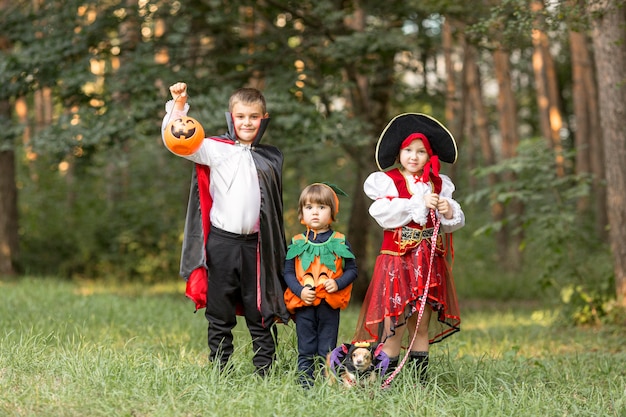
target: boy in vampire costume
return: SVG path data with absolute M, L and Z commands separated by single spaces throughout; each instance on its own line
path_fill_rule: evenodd
M 254 355 L 253 362 L 259 375 L 265 375 L 275 358 L 276 342 L 276 322 L 287 323 L 290 317 L 283 300 L 283 294 L 286 287 L 283 278 L 286 244 L 283 225 L 281 177 L 283 158 L 279 148 L 259 143 L 269 122 L 262 94 L 257 89 L 245 88 L 236 91 L 231 97 L 226 115 L 228 132 L 220 136 L 206 138 L 196 152 L 183 157 L 195 162 L 186 219 L 180 269 L 181 276 L 187 281 L 186 296 L 195 302 L 196 310 L 206 308 L 205 315 L 209 323 L 208 330 L 209 359 L 224 368 L 234 350 L 232 330 L 236 324 L 236 315 L 243 315 L 252 338 Z M 172 118 L 185 116 L 188 109 L 185 83 L 176 83 L 170 87 L 173 99 L 167 103 L 163 126 Z

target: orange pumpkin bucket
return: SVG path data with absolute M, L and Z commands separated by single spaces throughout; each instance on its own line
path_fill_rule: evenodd
M 164 141 L 167 147 L 175 154 L 183 156 L 189 155 L 197 151 L 201 145 L 205 137 L 205 133 L 201 124 L 195 119 L 186 115 L 185 117 L 173 119 L 167 125 L 164 132 Z

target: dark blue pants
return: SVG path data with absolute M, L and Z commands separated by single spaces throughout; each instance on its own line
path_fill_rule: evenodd
M 254 354 L 253 363 L 259 371 L 266 370 L 274 361 L 276 346 L 276 327 L 272 324 L 265 327 L 260 313 L 257 307 L 257 234 L 249 235 L 237 235 L 212 227 L 207 240 L 208 264 L 208 281 L 207 304 L 205 315 L 208 321 L 208 343 L 211 361 L 219 361 L 223 366 L 227 363 L 234 350 L 232 329 L 237 325 L 236 308 L 238 304 L 242 305 L 245 319 L 252 341 Z
M 316 358 L 325 358 L 328 353 L 336 347 L 338 334 L 340 314 L 340 310 L 332 308 L 323 300 L 319 306 L 304 307 L 296 310 L 295 315 L 296 331 L 298 343 L 298 371 L 301 372 L 302 377 L 301 381 L 306 384 L 312 381 L 315 368 L 315 364 Z

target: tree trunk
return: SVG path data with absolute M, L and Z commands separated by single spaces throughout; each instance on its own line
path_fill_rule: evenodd
M 347 86 L 344 93 L 346 104 L 351 109 L 351 114 L 358 115 L 371 122 L 372 130 L 369 134 L 374 142 L 367 145 L 357 147 L 348 145 L 344 147 L 355 163 L 356 183 L 351 196 L 352 202 L 348 234 L 356 258 L 357 266 L 359 270 L 359 279 L 355 281 L 353 288 L 353 298 L 357 303 L 362 301 L 369 285 L 372 265 L 367 260 L 374 259 L 376 254 L 368 253 L 370 237 L 370 231 L 374 222 L 368 212 L 369 201 L 363 191 L 362 187 L 366 176 L 375 169 L 374 154 L 375 142 L 389 118 L 390 88 L 393 84 L 393 55 L 381 57 L 377 70 L 373 75 L 369 76 L 361 72 L 359 66 L 348 64 L 344 69 L 344 74 Z M 345 19 L 344 23 L 350 31 L 365 31 L 365 14 L 359 3 L 355 1 L 353 14 Z
M 476 48 L 468 44 L 465 49 L 465 57 L 464 66 L 465 82 L 467 86 L 469 106 L 474 114 L 471 118 L 475 120 L 475 125 L 480 145 L 484 166 L 490 166 L 495 164 L 496 160 L 495 152 L 491 144 L 488 123 L 488 116 L 483 102 L 481 81 L 478 66 L 476 60 Z M 497 178 L 489 176 L 489 185 L 497 183 Z
M 374 154 L 363 149 L 359 153 L 364 156 L 355 158 L 361 160 L 355 163 L 355 178 L 354 187 L 350 195 L 352 202 L 350 217 L 348 227 L 349 238 L 351 246 L 356 258 L 359 278 L 353 283 L 353 300 L 357 303 L 361 303 L 364 298 L 368 288 L 374 262 L 369 262 L 377 257 L 379 247 L 370 243 L 370 231 L 372 228 L 373 220 L 368 212 L 369 202 L 363 191 L 363 184 L 366 178 L 373 169 L 367 159 L 374 161 Z M 380 234 L 382 237 L 382 230 Z
M 471 56 L 464 52 L 463 57 L 462 70 L 460 82 L 460 101 L 459 112 L 460 110 L 459 134 L 461 138 L 467 138 L 464 142 L 464 158 L 466 162 L 466 171 L 471 172 L 480 164 L 479 159 L 479 152 L 476 151 L 476 141 L 472 139 L 478 137 L 475 132 L 474 120 L 471 116 L 472 108 L 470 101 L 469 87 L 467 77 L 468 60 Z M 477 191 L 478 185 L 476 176 L 470 174 L 468 183 L 470 191 Z M 458 40 L 462 51 L 467 51 L 468 47 L 466 36 L 460 36 Z M 464 32 L 463 27 L 460 31 Z
M 16 180 L 15 153 L 12 142 L 9 146 L 0 147 L 0 276 L 15 275 L 19 249 L 17 191 Z M 3 126 L 11 125 L 11 103 L 7 100 L 0 100 L 0 120 Z M 0 36 L 0 51 L 10 50 L 12 46 L 8 39 Z M 11 3 L 7 0 L 0 0 L 0 11 L 7 9 Z M 4 132 L 0 138 L 1 142 L 9 142 L 13 140 Z
M 0 150 L 0 275 L 15 275 L 17 272 L 17 261 L 19 244 L 18 233 L 18 218 L 16 177 L 15 162 L 15 153 L 12 147 L 8 149 Z M 4 125 L 9 124 L 11 119 L 11 109 L 9 101 L 5 100 L 0 102 L 0 119 L 5 121 Z M 3 138 L 3 140 L 9 140 L 12 138 Z
M 491 32 L 492 42 L 495 47 L 493 51 L 494 73 L 498 86 L 498 95 L 497 102 L 499 130 L 501 137 L 501 157 L 505 159 L 515 156 L 519 142 L 517 106 L 512 84 L 511 75 L 510 52 L 505 49 L 501 40 L 503 27 L 502 23 L 492 28 Z M 496 240 L 498 255 L 498 260 L 501 267 L 510 270 L 518 270 L 522 263 L 522 257 L 519 249 L 523 236 L 522 232 L 515 234 L 511 231 L 516 229 L 521 230 L 518 224 L 513 222 L 521 222 L 524 208 L 522 201 L 513 201 L 508 206 L 498 201 L 494 196 L 492 200 L 492 218 L 497 222 L 503 222 L 502 227 L 496 232 Z M 489 184 L 494 184 L 502 180 L 511 183 L 515 181 L 514 173 L 509 173 L 499 177 L 493 174 Z M 504 220 L 508 217 L 515 219 L 511 222 Z M 497 163 L 494 156 L 492 164 Z M 495 6 L 498 2 L 489 2 Z
M 608 238 L 606 230 L 607 223 L 606 188 L 604 184 L 604 158 L 602 142 L 602 129 L 599 119 L 597 93 L 593 62 L 589 48 L 587 36 L 583 33 L 574 31 L 569 31 L 572 67 L 572 96 L 574 109 L 575 123 L 576 175 L 591 174 L 593 187 L 590 196 L 579 201 L 579 210 L 582 215 L 591 214 L 594 218 L 596 235 L 601 239 Z
M 517 115 L 517 106 L 512 86 L 510 62 L 510 52 L 498 47 L 494 52 L 494 65 L 495 73 L 498 84 L 498 98 L 497 105 L 499 116 L 499 125 L 502 138 L 502 157 L 506 159 L 515 156 L 519 142 Z M 513 270 L 517 269 L 521 266 L 522 260 L 520 249 L 523 239 L 521 221 L 524 210 L 523 201 L 515 200 L 504 210 L 514 214 L 511 225 L 507 223 L 499 233 L 504 233 L 507 237 L 506 258 L 502 259 L 504 265 Z M 504 180 L 512 183 L 516 180 L 514 173 L 507 173 Z M 511 231 L 516 229 L 521 231 L 515 234 Z
M 621 306 L 626 307 L 626 163 L 626 131 L 623 125 L 626 118 L 626 86 L 623 69 L 626 68 L 626 31 L 626 11 L 622 1 L 599 0 L 590 3 L 589 10 L 593 20 L 592 40 L 595 52 L 595 63 L 598 82 L 598 90 L 600 117 L 602 125 L 606 175 L 608 218 L 610 226 L 609 239 L 613 257 L 616 289 L 616 299 Z
M 16 99 L 13 108 L 18 121 L 23 127 L 22 142 L 28 175 L 32 182 L 36 184 L 38 182 L 39 176 L 34 163 L 37 158 L 37 154 L 33 150 L 31 143 L 32 130 L 29 121 L 29 109 L 28 100 L 24 97 L 20 97 Z
M 109 208 L 114 207 L 128 195 L 131 180 L 129 164 L 125 163 L 128 157 L 130 136 L 126 134 L 115 138 L 121 147 L 115 158 L 111 158 L 107 163 L 106 174 L 107 172 L 107 204 Z M 125 85 L 131 71 L 123 71 L 124 67 L 132 65 L 131 58 L 141 42 L 141 27 L 135 10 L 136 2 L 132 0 L 125 1 L 129 13 L 125 20 L 120 24 L 119 28 L 121 43 L 121 52 L 119 56 L 119 64 L 118 74 L 114 77 L 119 77 L 117 81 L 120 85 Z M 131 92 L 123 89 L 119 89 L 112 94 L 113 105 L 120 108 L 129 108 L 131 101 Z M 68 164 L 73 164 L 73 158 L 68 155 L 67 160 Z M 70 174 L 74 171 L 70 170 Z
M 561 142 L 560 131 L 563 126 L 562 114 L 560 108 L 556 75 L 554 67 L 554 62 L 550 53 L 548 37 L 545 32 L 541 29 L 543 24 L 541 19 L 537 17 L 535 22 L 535 26 L 532 31 L 532 40 L 534 48 L 532 59 L 533 68 L 535 75 L 541 132 L 544 137 L 548 139 L 556 156 L 557 175 L 562 177 L 565 173 L 565 165 L 563 149 Z M 534 0 L 531 5 L 531 8 L 539 17 L 544 8 L 543 2 Z
M 446 89 L 445 116 L 446 124 L 456 141 L 459 148 L 463 147 L 461 141 L 464 139 L 462 134 L 464 127 L 464 114 L 460 95 L 463 90 L 459 91 L 457 84 L 458 75 L 454 68 L 453 56 L 454 34 L 458 23 L 446 16 L 443 27 L 442 34 L 442 47 L 444 56 L 446 75 Z M 450 177 L 455 178 L 454 164 L 450 169 Z

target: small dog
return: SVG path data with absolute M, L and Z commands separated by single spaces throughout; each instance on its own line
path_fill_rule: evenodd
M 357 385 L 375 381 L 379 375 L 384 374 L 388 365 L 389 360 L 386 354 L 382 350 L 382 344 L 376 346 L 366 342 L 357 342 L 353 344 L 343 344 L 329 353 L 326 358 L 327 366 L 326 374 L 329 378 L 329 383 L 332 384 L 337 380 L 346 388 L 350 388 Z

